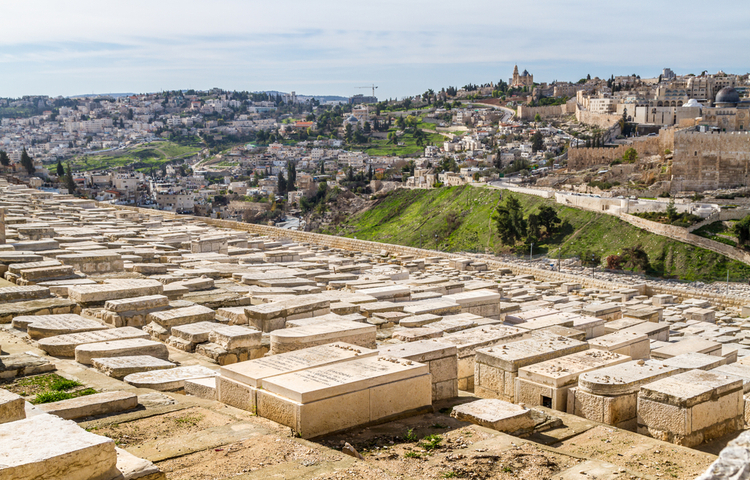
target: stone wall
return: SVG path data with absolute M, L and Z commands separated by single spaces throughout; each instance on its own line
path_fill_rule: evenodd
M 347 250 L 376 254 L 383 252 L 393 255 L 412 255 L 420 258 L 431 257 L 439 257 L 449 259 L 466 258 L 465 254 L 457 254 L 397 245 L 305 232 L 287 230 L 275 227 L 237 222 L 233 221 L 183 215 L 159 211 L 165 218 L 188 219 L 206 223 L 213 226 L 255 233 L 277 239 L 289 239 L 295 242 L 309 243 Z M 649 295 L 662 294 L 674 295 L 679 300 L 690 298 L 704 298 L 721 307 L 740 307 L 747 304 L 748 300 L 744 297 L 714 294 L 687 287 L 675 286 L 648 285 L 634 286 L 630 284 L 617 283 L 586 276 L 570 274 L 488 259 L 481 258 L 492 269 L 508 269 L 517 275 L 531 275 L 542 281 L 554 281 L 578 283 L 587 288 L 610 290 L 625 288 L 638 288 L 640 293 Z M 145 215 L 153 215 L 156 211 L 136 207 L 102 204 L 103 207 L 138 211 Z M 711 241 L 697 236 L 700 240 Z M 649 221 L 632 217 L 645 222 Z M 722 244 L 718 244 L 728 248 L 732 248 Z
M 727 132 L 703 133 L 690 130 L 684 130 L 674 133 L 674 140 L 675 144 L 672 171 L 673 175 L 672 192 L 713 190 L 723 188 L 732 188 L 746 186 L 750 178 L 750 132 Z
M 5 209 L 1 207 L 0 208 L 0 245 L 6 243 L 5 221 Z
M 612 148 L 570 148 L 568 151 L 568 168 L 577 170 L 591 167 L 599 165 L 607 165 L 613 161 L 622 158 L 623 154 L 630 148 L 634 148 L 638 154 L 639 158 L 654 155 L 664 155 L 666 150 L 674 151 L 674 129 L 661 129 L 658 137 L 643 137 L 636 139 L 632 144 L 626 145 L 622 145 Z
M 585 124 L 597 126 L 601 128 L 609 128 L 614 124 L 618 122 L 622 117 L 616 114 L 605 114 L 593 113 L 587 110 L 581 109 L 578 105 L 575 111 L 577 121 Z
M 522 105 L 518 106 L 516 114 L 516 118 L 523 120 L 533 120 L 538 113 L 542 119 L 558 117 L 574 113 L 575 111 L 575 102 L 568 102 L 567 104 L 559 105 L 539 106 L 533 107 Z

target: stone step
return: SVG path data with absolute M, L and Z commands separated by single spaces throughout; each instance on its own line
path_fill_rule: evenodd
M 55 415 L 64 419 L 69 420 L 93 416 L 104 415 L 135 409 L 138 405 L 137 395 L 129 392 L 115 391 L 83 396 L 75 398 L 39 405 L 38 408 L 47 413 Z

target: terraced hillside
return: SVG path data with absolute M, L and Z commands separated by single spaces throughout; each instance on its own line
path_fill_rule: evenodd
M 503 194 L 509 192 L 494 189 L 463 186 L 430 190 L 398 190 L 378 199 L 366 210 L 346 217 L 344 222 L 328 228 L 322 232 L 389 243 L 449 251 L 509 253 L 514 249 L 501 244 L 491 217 Z M 565 225 L 559 233 L 534 245 L 534 254 L 546 254 L 552 258 L 570 258 L 588 251 L 602 259 L 613 254 L 621 254 L 625 248 L 641 244 L 648 255 L 651 266 L 650 275 L 702 281 L 726 280 L 728 269 L 731 281 L 745 281 L 750 275 L 750 267 L 716 253 L 644 231 L 612 216 L 561 206 L 553 201 L 533 196 L 513 193 L 521 202 L 525 216 L 537 212 L 542 205 L 549 205 L 555 209 Z M 520 246 L 514 250 L 518 253 L 523 251 L 524 247 Z

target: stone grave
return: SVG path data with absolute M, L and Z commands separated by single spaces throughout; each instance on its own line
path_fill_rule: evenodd
M 579 376 L 578 387 L 571 389 L 568 395 L 568 412 L 585 418 L 632 431 L 636 430 L 637 396 L 641 386 L 682 372 L 682 368 L 665 366 L 662 362 L 651 360 L 634 360 L 623 364 L 602 368 L 592 372 L 583 373 Z
M 162 295 L 152 295 L 150 296 L 136 297 L 117 300 L 112 300 L 105 302 L 101 318 L 106 323 L 116 327 L 131 326 L 136 327 L 140 327 L 146 324 L 147 314 L 155 312 L 170 309 L 168 296 Z
M 139 338 L 148 339 L 149 335 L 141 330 L 133 327 L 122 327 L 120 328 L 108 329 L 67 334 L 48 337 L 39 340 L 38 346 L 48 354 L 52 356 L 61 357 L 75 357 L 75 348 L 79 345 L 117 340 L 134 339 Z
M 272 331 L 270 335 L 271 343 L 270 353 L 273 355 L 334 342 L 344 342 L 367 348 L 375 348 L 377 328 L 373 325 L 347 321 L 338 321 L 330 323 L 315 324 Z
M 649 338 L 646 334 L 624 329 L 600 337 L 594 338 L 589 340 L 589 344 L 592 349 L 603 350 L 621 354 L 628 356 L 635 360 L 642 359 L 648 359 L 650 354 L 650 342 Z
M 458 397 L 458 364 L 457 349 L 454 345 L 440 343 L 436 340 L 420 340 L 408 344 L 381 346 L 378 354 L 385 356 L 391 356 L 426 364 L 432 377 L 432 402 Z
M 310 438 L 354 427 L 384 422 L 406 415 L 421 413 L 431 409 L 432 391 L 429 370 L 426 365 L 407 360 L 385 357 L 364 357 L 341 363 L 323 366 L 272 377 L 263 381 L 263 389 L 257 390 L 257 414 L 291 428 L 303 438 Z
M 377 355 L 377 351 L 342 342 L 336 342 L 328 344 L 265 357 L 222 367 L 217 382 L 218 400 L 229 405 L 248 411 L 255 411 L 257 403 L 256 390 L 263 387 L 263 380 L 276 376 L 330 364 L 349 361 L 357 358 Z
M 519 368 L 515 386 L 517 402 L 532 406 L 537 405 L 565 412 L 568 404 L 568 394 L 571 388 L 575 388 L 578 384 L 578 379 L 581 374 L 602 368 L 627 362 L 632 359 L 628 356 L 604 350 L 587 350 Z
M 516 342 L 485 348 L 476 351 L 474 389 L 476 395 L 485 398 L 496 398 L 512 402 L 516 401 L 515 383 L 519 368 L 589 349 L 588 343 L 544 333 L 536 333 L 530 338 Z
M 744 424 L 743 379 L 710 371 L 692 370 L 641 386 L 638 396 L 637 414 L 638 433 L 680 445 L 692 447 L 742 429 Z
M 57 315 L 48 315 L 20 316 L 13 318 L 12 327 L 26 331 L 29 337 L 36 340 L 66 334 L 88 332 L 102 330 L 106 330 L 107 327 L 94 320 L 84 318 L 76 314 L 61 314 Z
M 140 338 L 132 339 L 118 340 L 78 345 L 75 349 L 75 357 L 76 361 L 85 365 L 92 365 L 93 358 L 130 356 L 135 355 L 148 355 L 165 360 L 168 360 L 169 352 L 165 345 L 159 342 Z

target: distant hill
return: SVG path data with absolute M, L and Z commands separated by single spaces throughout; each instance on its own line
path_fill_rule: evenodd
M 126 97 L 136 95 L 135 93 L 104 93 L 100 94 L 90 94 L 74 95 L 67 98 L 88 98 L 109 97 L 117 98 L 122 97 Z

